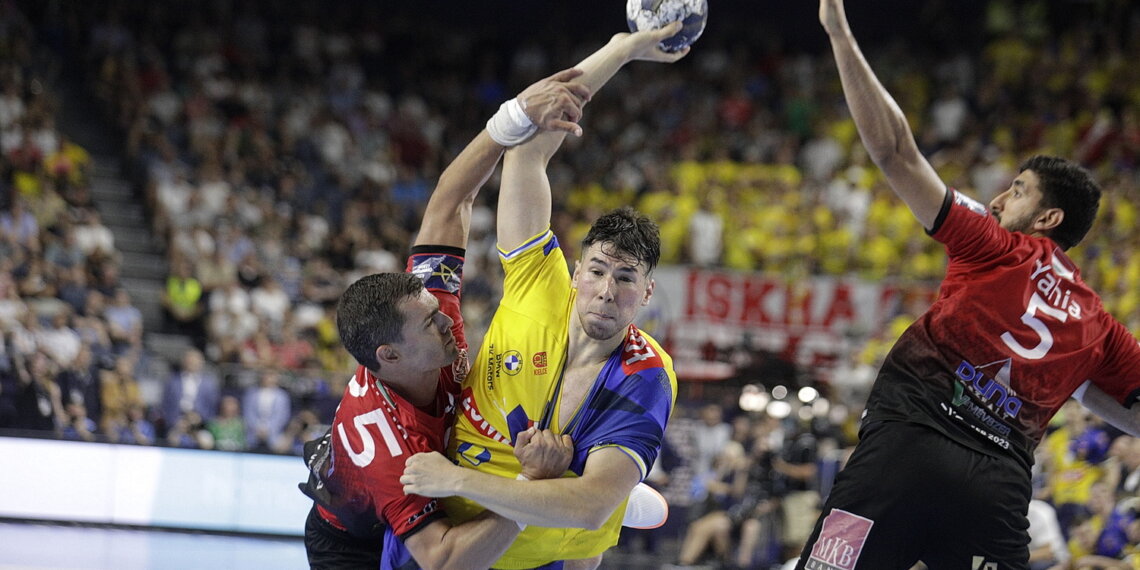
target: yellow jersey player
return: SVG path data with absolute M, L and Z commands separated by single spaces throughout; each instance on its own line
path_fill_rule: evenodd
M 648 303 L 654 288 L 652 272 L 659 258 L 659 232 L 654 222 L 626 207 L 599 217 L 582 243 L 582 253 L 571 274 L 557 239 L 550 229 L 551 197 L 545 166 L 564 138 L 541 133 L 505 155 L 498 209 L 497 238 L 505 274 L 503 298 L 463 387 L 455 432 L 449 449 L 461 470 L 436 453 L 412 456 L 404 472 L 405 492 L 444 497 L 448 512 L 459 518 L 474 516 L 485 508 L 528 525 L 494 568 L 595 568 L 603 552 L 617 541 L 627 496 L 647 474 L 657 456 L 677 390 L 671 359 L 658 343 L 631 323 L 641 307 Z M 516 435 L 534 424 L 573 437 L 575 455 L 565 477 L 534 482 L 511 480 L 521 469 L 511 450 Z M 577 66 L 584 74 L 577 79 L 593 93 L 626 63 L 637 59 L 673 62 L 688 51 L 669 54 L 658 48 L 661 34 L 676 34 L 679 24 L 650 33 L 620 34 Z

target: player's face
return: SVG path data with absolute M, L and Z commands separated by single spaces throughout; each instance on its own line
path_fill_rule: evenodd
M 440 311 L 439 301 L 424 288 L 417 296 L 409 297 L 400 303 L 400 311 L 404 315 L 403 340 L 396 344 L 400 352 L 402 358 L 406 359 L 406 365 L 418 370 L 429 370 L 448 366 L 458 357 L 458 350 L 455 338 L 450 329 L 454 320 Z
M 1018 175 L 1007 190 L 993 199 L 990 204 L 990 210 L 1002 227 L 1012 232 L 1032 233 L 1033 224 L 1043 209 L 1041 203 L 1043 196 L 1039 183 L 1039 178 L 1033 171 L 1025 170 Z
M 573 279 L 577 292 L 575 309 L 579 322 L 588 336 L 596 340 L 606 340 L 623 333 L 636 315 L 637 311 L 649 301 L 654 285 L 653 280 L 646 275 L 641 264 L 637 260 L 615 255 L 611 245 L 595 243 L 590 246 L 576 265 Z

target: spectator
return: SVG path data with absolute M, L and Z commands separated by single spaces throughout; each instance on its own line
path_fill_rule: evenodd
M 304 408 L 292 417 L 280 435 L 273 444 L 272 449 L 273 453 L 301 456 L 303 451 L 303 447 L 306 442 L 318 439 L 328 430 L 328 424 L 321 422 L 314 411 Z
M 294 371 L 302 369 L 311 358 L 315 356 L 312 342 L 298 334 L 295 326 L 291 323 L 286 323 L 281 330 L 279 336 L 279 341 L 273 344 L 274 358 L 277 365 L 286 370 Z
M 113 434 L 106 434 L 110 437 L 115 437 L 114 441 L 118 443 L 140 445 L 152 445 L 156 440 L 156 431 L 154 426 L 146 417 L 146 411 L 143 405 L 139 403 L 131 403 L 127 409 L 127 421 L 120 429 L 117 435 Z
M 1055 508 L 1045 501 L 1035 499 L 1030 502 L 1028 514 L 1030 542 L 1029 546 L 1030 552 L 1029 560 L 1031 570 L 1046 570 L 1058 565 L 1064 566 L 1070 559 L 1069 552 L 1057 518 Z
M 268 323 L 273 331 L 279 331 L 291 311 L 291 302 L 288 296 L 281 287 L 280 283 L 274 277 L 262 277 L 259 283 L 250 293 L 250 305 L 254 314 Z
M 1118 456 L 1120 469 L 1119 482 L 1116 492 L 1118 496 L 1129 498 L 1140 496 L 1140 438 L 1124 435 L 1117 437 L 1112 443 L 1110 455 Z
M 228 259 L 220 247 L 216 244 L 209 255 L 198 258 L 195 263 L 195 276 L 200 283 L 204 293 L 211 294 L 232 281 L 237 281 L 237 265 Z
M 683 538 L 679 554 L 679 562 L 682 566 L 695 565 L 704 552 L 711 548 L 718 565 L 729 565 L 733 539 L 734 521 L 730 515 L 744 497 L 749 467 L 744 448 L 739 442 L 731 441 L 725 443 L 720 454 L 715 457 L 709 470 L 697 474 L 693 489 L 698 495 L 689 514 L 690 521 Z
M 94 257 L 107 258 L 114 257 L 116 252 L 113 234 L 107 226 L 103 225 L 99 211 L 94 208 L 84 208 L 79 211 L 79 217 L 74 227 L 75 241 L 78 246 L 88 258 Z
M 7 330 L 19 325 L 29 311 L 26 302 L 21 298 L 17 285 L 10 272 L 4 271 L 0 273 L 0 329 Z
M 212 435 L 212 448 L 225 451 L 245 451 L 247 447 L 247 433 L 242 414 L 241 401 L 235 396 L 227 395 L 222 397 L 218 415 L 206 423 L 207 430 Z
M 91 442 L 96 440 L 96 433 L 97 427 L 95 421 L 88 417 L 86 407 L 79 403 L 69 403 L 65 405 L 66 416 L 66 420 L 62 430 L 61 437 L 66 440 L 81 441 Z
M 138 349 L 142 347 L 143 325 L 143 317 L 141 311 L 132 304 L 130 295 L 126 288 L 120 287 L 115 290 L 112 302 L 104 311 L 104 315 L 108 324 L 108 331 L 114 346 L 118 349 Z
M 731 440 L 732 432 L 732 426 L 723 420 L 724 409 L 718 404 L 706 404 L 701 407 L 698 413 L 700 419 L 693 432 L 694 445 L 697 455 L 693 463 L 694 472 L 699 474 L 709 472 L 712 466 L 713 460 L 720 454 L 727 443 Z
M 64 224 L 61 230 L 62 236 L 53 240 L 46 246 L 43 257 L 46 262 L 55 267 L 63 269 L 83 269 L 87 256 L 79 244 L 75 228 L 70 224 Z
M 166 440 L 167 446 L 188 449 L 198 449 L 209 448 L 209 441 L 210 435 L 203 425 L 201 416 L 192 409 L 181 414 L 173 423 L 168 430 Z
M 50 325 L 39 329 L 35 334 L 37 345 L 50 356 L 57 365 L 62 368 L 67 368 L 71 366 L 80 351 L 82 344 L 79 334 L 68 325 L 70 314 L 66 309 L 55 312 L 51 317 Z
M 74 314 L 82 314 L 90 289 L 88 285 L 88 275 L 84 266 L 76 266 L 69 268 L 61 268 L 58 275 L 59 279 L 58 296 L 70 309 Z
M 198 418 L 212 418 L 217 413 L 220 396 L 220 380 L 216 374 L 206 368 L 203 354 L 198 349 L 190 348 L 183 353 L 180 369 L 170 375 L 164 386 L 162 401 L 162 418 L 168 427 L 183 418 L 184 414 L 192 411 L 197 413 Z
M 23 198 L 18 198 L 12 202 L 8 211 L 0 212 L 0 235 L 9 240 L 32 252 L 37 252 L 41 250 L 40 228 L 33 214 L 29 211 Z
M 281 436 L 291 416 L 291 406 L 289 394 L 280 385 L 281 374 L 275 370 L 267 369 L 261 371 L 258 385 L 247 390 L 242 399 L 241 406 L 244 411 L 244 417 L 247 433 L 247 448 L 254 451 L 270 452 L 272 446 Z
M 205 347 L 205 308 L 204 289 L 201 283 L 193 276 L 190 262 L 180 257 L 173 264 L 174 272 L 166 279 L 165 287 L 159 296 L 167 321 L 175 330 L 188 335 L 201 347 Z
M 1104 431 L 1090 422 L 1093 415 L 1075 400 L 1069 400 L 1062 408 L 1063 425 L 1045 438 L 1043 444 L 1049 452 L 1048 486 L 1051 503 L 1056 507 L 1058 519 L 1067 538 L 1069 529 L 1074 528 L 1073 522 L 1079 513 L 1087 512 L 1093 484 L 1103 476 L 1104 472 L 1100 464 L 1107 454 L 1108 438 Z
M 14 427 L 18 429 L 32 430 L 57 434 L 67 420 L 59 389 L 54 380 L 55 366 L 47 355 L 37 350 L 30 355 L 26 363 L 26 369 L 18 369 L 19 387 L 14 397 L 15 415 Z
M 84 406 L 86 415 L 98 424 L 101 416 L 101 398 L 99 378 L 95 373 L 95 365 L 91 348 L 88 344 L 82 342 L 76 356 L 68 366 L 62 368 L 56 378 L 56 383 L 60 387 L 61 399 L 64 405 L 77 404 Z
M 133 406 L 144 406 L 140 387 L 135 375 L 135 361 L 132 355 L 124 354 L 114 358 L 113 368 L 100 371 L 99 379 L 101 394 L 102 413 L 101 418 L 101 432 L 107 435 L 113 437 L 120 433 L 128 423 L 128 410 Z

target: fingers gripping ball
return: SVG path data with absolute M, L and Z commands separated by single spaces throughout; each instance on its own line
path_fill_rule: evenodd
M 667 52 L 676 52 L 694 43 L 701 35 L 704 30 L 707 18 L 708 8 L 708 0 L 627 0 L 627 21 L 631 32 L 658 29 L 678 20 L 682 21 L 683 27 L 680 32 L 662 42 L 660 47 Z

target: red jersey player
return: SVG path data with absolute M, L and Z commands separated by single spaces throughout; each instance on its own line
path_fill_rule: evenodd
M 515 522 L 491 513 L 455 526 L 444 515 L 436 499 L 404 493 L 399 480 L 407 458 L 418 452 L 445 451 L 454 419 L 460 384 L 468 365 L 459 301 L 463 260 L 474 197 L 496 165 L 506 145 L 520 142 L 540 127 L 581 133 L 576 121 L 589 94 L 586 88 L 570 81 L 581 73 L 568 69 L 536 83 L 505 105 L 487 126 L 446 169 L 430 199 L 405 272 L 370 275 L 352 283 L 338 302 L 337 321 L 342 343 L 360 364 L 347 386 L 328 435 L 305 449 L 312 476 L 301 488 L 316 501 L 306 524 L 306 548 L 312 568 L 395 568 L 411 562 L 427 568 L 490 567 L 521 529 Z M 515 450 L 528 477 L 539 478 L 562 475 L 569 462 L 573 442 L 546 431 L 528 430 L 519 434 Z
M 1140 393 L 1140 346 L 1125 327 L 1108 315 L 1065 251 L 1082 240 L 1095 218 L 1101 190 L 1085 170 L 1061 158 L 1038 156 L 1025 161 L 1009 189 L 993 199 L 987 207 L 946 186 L 919 151 L 904 115 L 874 75 L 852 36 L 840 0 L 821 0 L 819 15 L 832 46 L 849 108 L 870 156 L 931 236 L 945 245 L 949 263 L 938 299 L 900 338 L 885 359 L 869 397 L 857 447 L 835 483 L 797 568 L 907 569 L 920 560 L 933 568 L 1028 568 L 1027 508 L 1031 495 L 1032 453 L 1052 417 L 1085 381 L 1098 409 L 1120 417 Z

